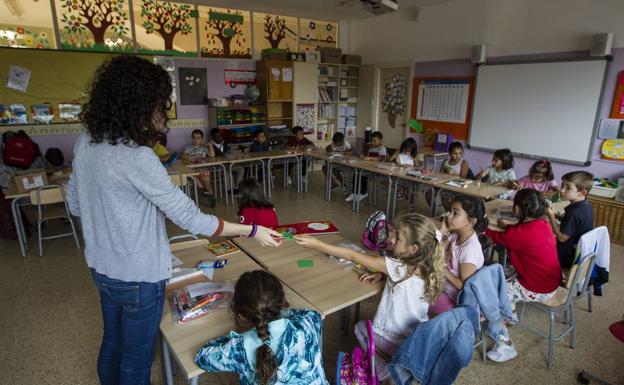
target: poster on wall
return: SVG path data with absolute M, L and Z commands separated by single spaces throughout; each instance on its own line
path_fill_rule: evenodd
M 253 12 L 254 52 L 259 57 L 262 49 L 269 48 L 275 48 L 286 49 L 292 51 L 298 51 L 298 46 L 297 37 L 298 21 L 297 17 L 267 14 L 257 12 Z
M 183 105 L 208 105 L 207 92 L 207 68 L 190 68 L 180 67 L 178 69 L 178 73 L 180 92 L 180 103 Z
M 299 51 L 315 51 L 318 46 L 335 48 L 338 44 L 338 23 L 334 22 L 300 18 L 299 23 Z
M 295 125 L 303 128 L 305 134 L 309 135 L 314 133 L 315 117 L 315 104 L 296 104 L 296 110 Z
M 382 103 L 382 111 L 386 113 L 389 125 L 393 128 L 396 128 L 396 121 L 398 117 L 405 114 L 405 109 L 407 90 L 407 83 L 404 75 L 397 72 L 391 77 L 385 81 Z
M 136 30 L 137 49 L 139 53 L 148 54 L 167 54 L 177 56 L 184 56 L 195 57 L 197 53 L 197 43 L 195 27 L 195 20 L 197 13 L 195 5 L 156 0 L 133 0 L 133 7 Z
M 128 0 L 55 0 L 58 22 L 61 38 L 61 48 L 94 51 L 133 51 L 133 44 L 130 29 L 130 21 Z
M 249 11 L 221 8 L 203 6 L 199 6 L 200 38 L 200 52 L 202 57 L 234 58 L 251 59 L 251 16 Z
M 458 79 L 458 80 L 449 79 L 447 80 L 424 80 L 420 82 L 418 90 L 418 95 L 416 119 L 434 121 L 465 124 L 466 122 L 468 107 L 468 102 L 470 90 L 470 84 L 469 80 Z

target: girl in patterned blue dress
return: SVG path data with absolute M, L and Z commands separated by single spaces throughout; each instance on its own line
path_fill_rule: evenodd
M 198 350 L 195 361 L 198 366 L 208 372 L 235 372 L 239 374 L 241 385 L 259 384 L 264 385 L 300 384 L 328 385 L 323 366 L 321 350 L 321 340 L 322 322 L 320 314 L 314 311 L 305 309 L 290 309 L 280 282 L 275 276 L 262 269 L 242 274 L 236 284 L 231 308 L 238 328 L 247 331 L 240 332 L 232 331 L 226 335 L 209 342 Z

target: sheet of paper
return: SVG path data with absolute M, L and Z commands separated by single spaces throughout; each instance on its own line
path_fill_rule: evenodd
M 293 72 L 292 68 L 289 68 L 285 67 L 282 69 L 283 81 L 286 82 L 292 82 L 293 78 Z
M 271 68 L 271 72 L 273 76 L 274 81 L 278 81 L 280 80 L 280 76 L 281 72 L 279 68 Z
M 26 92 L 28 88 L 29 82 L 31 75 L 31 71 L 25 68 L 13 65 L 9 65 L 9 72 L 6 87 L 17 90 L 22 92 Z

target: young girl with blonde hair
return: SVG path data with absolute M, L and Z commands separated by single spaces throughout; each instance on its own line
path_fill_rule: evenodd
M 296 237 L 296 242 L 303 246 L 314 249 L 330 255 L 353 261 L 366 267 L 382 273 L 388 277 L 377 312 L 372 322 L 376 348 L 389 358 L 394 354 L 404 339 L 408 337 L 419 324 L 427 321 L 429 304 L 434 303 L 444 289 L 446 264 L 444 249 L 442 243 L 442 235 L 428 218 L 419 214 L 406 214 L 397 219 L 396 230 L 391 233 L 390 240 L 391 256 L 374 256 L 363 254 L 348 248 L 327 244 L 314 237 L 304 236 Z M 359 321 L 354 332 L 363 348 L 367 348 L 367 335 L 364 321 Z M 375 360 L 379 379 L 383 380 L 388 378 L 387 363 L 380 357 Z M 379 274 L 364 274 L 359 278 L 363 281 L 375 281 L 379 279 Z

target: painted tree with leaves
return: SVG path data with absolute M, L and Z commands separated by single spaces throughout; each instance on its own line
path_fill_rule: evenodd
M 295 36 L 297 35 L 293 30 L 287 27 L 285 18 L 278 16 L 265 15 L 264 20 L 264 32 L 267 34 L 263 37 L 268 40 L 271 45 L 271 48 L 278 48 L 281 41 L 286 37 L 286 33 L 288 32 Z
M 163 1 L 153 0 L 143 0 L 141 6 L 141 17 L 143 17 L 143 26 L 148 34 L 158 32 L 164 40 L 165 46 L 165 50 L 173 50 L 173 40 L 178 33 L 188 36 L 192 31 L 192 27 L 188 20 L 191 18 L 192 6 L 187 4 L 180 4 Z
M 126 24 L 128 16 L 124 9 L 124 4 L 125 0 L 65 0 L 61 6 L 61 21 L 64 31 L 70 35 L 74 35 L 86 32 L 91 32 L 95 43 L 103 45 L 105 42 L 105 34 L 109 28 L 119 35 L 124 35 L 130 30 Z
M 207 31 L 206 37 L 208 38 L 210 44 L 215 45 L 217 39 L 221 42 L 223 49 L 214 49 L 209 52 L 215 56 L 230 57 L 250 57 L 249 53 L 244 51 L 243 45 L 246 41 L 242 30 L 242 26 L 244 22 L 244 16 L 238 11 L 231 12 L 228 8 L 227 13 L 220 12 L 216 12 L 209 8 L 209 20 L 205 22 L 204 30 Z M 234 40 L 241 50 L 234 51 L 231 46 Z
M 405 111 L 405 102 L 407 91 L 407 83 L 405 77 L 399 73 L 395 73 L 391 78 L 386 80 L 384 87 L 384 91 L 382 103 L 382 111 L 387 113 L 388 121 L 391 127 L 395 129 L 396 120 L 399 115 L 404 115 Z

